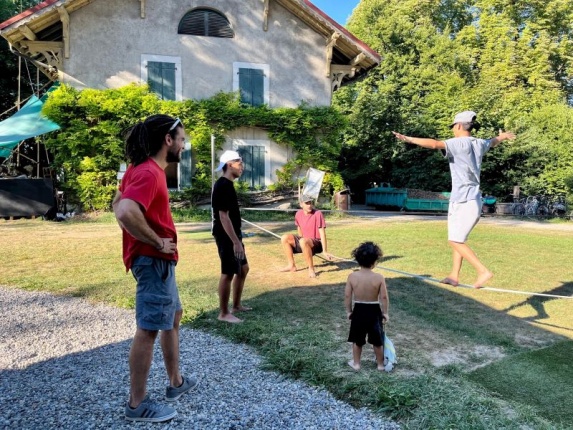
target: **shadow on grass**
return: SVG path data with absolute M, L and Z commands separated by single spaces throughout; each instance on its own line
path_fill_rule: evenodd
M 425 419 L 424 424 L 430 427 L 483 428 L 483 410 L 500 428 L 509 424 L 503 406 L 485 404 L 491 396 L 468 382 L 462 368 L 450 374 L 431 367 L 422 373 L 411 368 L 407 362 L 401 361 L 399 365 L 406 373 L 388 374 L 377 372 L 366 363 L 362 372 L 355 373 L 345 364 L 350 355 L 346 338 L 349 326 L 343 307 L 344 284 L 314 286 L 300 285 L 261 294 L 250 299 L 247 304 L 254 308 L 253 312 L 243 315 L 244 323 L 235 325 L 222 323 L 216 320 L 217 311 L 200 314 L 192 323 L 193 327 L 201 328 L 254 347 L 264 356 L 267 367 L 317 386 L 324 386 L 337 397 L 356 406 L 387 412 L 395 419 L 411 419 L 427 406 L 425 401 L 449 404 L 447 411 Z M 500 349 L 506 354 L 518 354 L 529 348 L 520 343 L 516 336 L 547 338 L 546 344 L 563 338 L 546 332 L 504 312 L 493 309 L 473 299 L 424 281 L 405 277 L 387 279 L 391 304 L 390 314 L 408 315 L 408 325 L 392 319 L 393 337 L 397 328 L 415 334 L 429 329 L 454 344 L 465 345 L 472 344 Z M 398 355 L 428 354 L 426 345 L 416 345 L 419 351 L 401 351 L 402 346 L 394 340 Z M 441 398 L 436 399 L 434 391 L 439 384 Z M 462 393 L 470 389 L 477 393 Z M 476 289 L 476 295 L 485 293 Z
M 532 296 L 523 301 L 515 304 L 505 309 L 504 312 L 509 312 L 513 310 L 524 306 L 528 306 L 534 309 L 537 314 L 533 316 L 522 318 L 528 321 L 544 324 L 545 323 L 538 321 L 542 319 L 546 319 L 550 317 L 546 311 L 545 306 L 546 302 L 557 300 L 557 298 L 540 296 Z M 548 290 L 541 293 L 562 296 L 573 297 L 573 282 L 569 281 L 570 282 L 564 282 L 561 286 Z M 572 332 L 573 330 L 553 325 L 553 327 L 559 327 Z

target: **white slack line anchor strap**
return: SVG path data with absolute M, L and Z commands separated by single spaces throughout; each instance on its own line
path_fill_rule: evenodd
M 526 295 L 531 296 L 546 297 L 558 299 L 573 299 L 573 296 L 566 296 L 542 293 L 538 293 L 514 290 L 509 290 L 490 287 L 482 287 L 477 289 L 471 285 L 463 284 L 459 283 L 455 288 L 461 287 L 462 288 L 467 288 L 475 290 L 483 290 L 506 293 Z M 377 268 L 387 271 L 404 275 L 426 281 L 430 281 L 436 283 L 443 284 L 437 279 L 426 276 L 414 274 L 400 270 L 387 268 L 380 265 L 376 265 Z M 330 260 L 318 254 L 316 256 L 326 261 L 333 262 L 347 262 L 356 263 L 354 260 L 338 257 L 331 254 L 332 259 Z M 242 218 L 242 221 L 259 229 L 281 240 L 281 237 L 274 233 L 254 223 L 248 221 Z

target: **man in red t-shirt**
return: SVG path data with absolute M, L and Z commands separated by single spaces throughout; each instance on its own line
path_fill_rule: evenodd
M 331 260 L 332 256 L 327 253 L 327 243 L 325 230 L 326 226 L 325 220 L 321 211 L 315 209 L 313 205 L 313 198 L 309 196 L 303 196 L 300 202 L 301 210 L 298 210 L 295 216 L 295 225 L 297 226 L 298 234 L 286 234 L 282 236 L 281 241 L 289 265 L 280 270 L 283 272 L 296 272 L 297 270 L 294 259 L 294 253 L 302 253 L 308 266 L 309 277 L 313 278 L 317 276 L 314 268 L 313 259 L 313 255 L 319 253 L 323 253 L 327 259 Z
M 131 270 L 137 282 L 136 297 L 136 318 L 137 328 L 132 344 L 129 358 L 130 376 L 130 396 L 125 408 L 125 416 L 128 421 L 164 422 L 178 415 L 174 408 L 157 403 L 149 398 L 146 392 L 147 380 L 152 361 L 154 344 L 159 331 L 161 331 L 161 346 L 170 384 L 166 389 L 166 401 L 174 401 L 197 385 L 197 378 L 182 376 L 179 366 L 179 326 L 182 315 L 182 309 L 175 278 L 175 266 L 178 260 L 177 243 L 177 234 L 170 210 L 167 184 L 164 170 L 170 162 L 180 162 L 185 140 L 185 133 L 180 120 L 164 115 L 154 115 L 130 128 L 126 136 L 125 152 L 130 163 L 113 202 L 113 208 L 123 235 L 123 258 L 127 271 Z

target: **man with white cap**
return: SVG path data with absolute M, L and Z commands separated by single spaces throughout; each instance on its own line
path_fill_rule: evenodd
M 453 250 L 453 265 L 450 274 L 440 282 L 457 287 L 463 259 L 467 260 L 477 271 L 477 278 L 473 286 L 480 289 L 494 274 L 484 266 L 466 242 L 471 231 L 479 220 L 481 213 L 480 173 L 483 155 L 490 149 L 507 139 L 514 139 L 516 134 L 501 131 L 497 137 L 487 140 L 472 137 L 471 132 L 480 128 L 476 113 L 472 111 L 464 111 L 456 115 L 451 126 L 455 138 L 444 141 L 425 138 L 409 137 L 396 132 L 392 132 L 399 140 L 426 148 L 442 150 L 449 163 L 452 181 L 452 186 L 448 214 L 448 241 Z
M 251 310 L 251 308 L 241 305 L 241 298 L 245 281 L 249 268 L 242 239 L 241 224 L 241 218 L 236 191 L 233 182 L 242 175 L 244 166 L 240 155 L 235 151 L 227 150 L 221 155 L 219 165 L 215 171 L 222 171 L 223 175 L 215 182 L 212 193 L 212 204 L 213 224 L 212 233 L 215 238 L 221 263 L 221 275 L 218 288 L 220 307 L 219 320 L 231 323 L 239 323 L 243 321 L 233 313 Z M 233 292 L 233 304 L 232 311 L 229 310 L 229 300 L 231 293 L 231 285 Z

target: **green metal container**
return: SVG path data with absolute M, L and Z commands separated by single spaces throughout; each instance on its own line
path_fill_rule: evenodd
M 448 211 L 449 205 L 449 200 L 438 200 L 416 199 L 405 199 L 404 206 L 405 210 L 416 211 Z
M 365 191 L 365 203 L 370 206 L 385 207 L 390 207 L 403 208 L 407 195 L 407 190 L 403 189 L 395 189 L 386 183 L 382 183 L 379 187 L 372 188 Z

